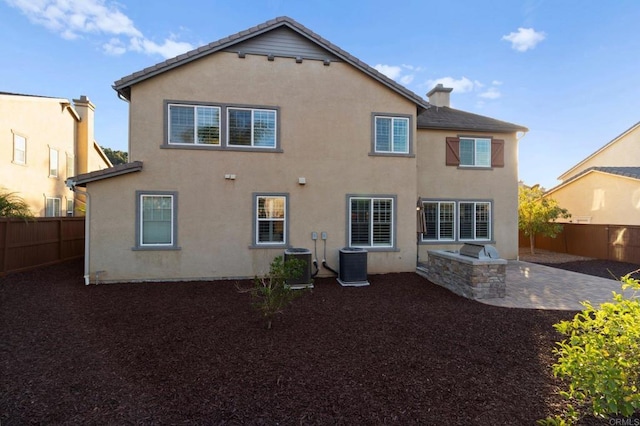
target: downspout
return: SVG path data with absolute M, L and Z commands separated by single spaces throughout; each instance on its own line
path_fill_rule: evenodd
M 89 258 L 90 254 L 89 248 L 90 237 L 90 217 L 91 219 L 90 210 L 90 195 L 86 189 L 79 192 L 85 195 L 85 238 L 84 261 L 84 276 L 85 286 L 90 284 Z M 74 193 L 78 190 L 78 188 L 75 181 L 68 179 L 65 183 Z

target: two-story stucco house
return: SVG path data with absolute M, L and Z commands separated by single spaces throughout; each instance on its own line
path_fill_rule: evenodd
M 570 222 L 581 223 L 623 225 L 640 225 L 640 122 L 638 122 L 564 173 L 559 177 L 561 183 L 548 191 L 545 195 L 555 199 L 562 207 L 567 208 L 572 215 Z
M 75 195 L 65 184 L 66 179 L 77 174 L 108 168 L 113 166 L 94 139 L 94 106 L 85 95 L 73 100 L 73 105 L 68 99 L 0 92 L 0 187 L 17 194 L 28 204 L 35 216 L 67 216 L 84 209 L 84 199 L 79 195 Z
M 336 270 L 341 247 L 355 247 L 367 249 L 369 274 L 415 270 L 417 257 L 426 258 L 428 248 L 458 248 L 464 240 L 494 244 L 504 258 L 517 257 L 517 133 L 527 131 L 524 127 L 449 108 L 450 90 L 438 85 L 425 100 L 290 18 L 280 17 L 120 79 L 113 87 L 130 104 L 129 164 L 72 178 L 68 184 L 90 194 L 86 280 L 92 281 L 98 273 L 100 281 L 179 280 L 249 277 L 266 272 L 272 259 L 288 247 L 306 247 Z M 330 274 L 330 270 L 321 267 L 320 276 Z

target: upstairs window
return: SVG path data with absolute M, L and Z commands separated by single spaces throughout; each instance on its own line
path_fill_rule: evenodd
M 75 171 L 74 162 L 74 157 L 71 155 L 67 153 L 66 156 L 66 178 L 74 176 Z
M 276 148 L 276 110 L 240 108 L 228 108 L 228 146 L 235 146 L 265 148 Z
M 446 165 L 449 166 L 488 168 L 497 168 L 505 166 L 504 155 L 504 140 L 477 137 L 446 137 Z
M 169 136 L 169 144 L 188 144 L 220 145 L 220 108 L 213 106 L 197 106 L 189 105 L 169 104 L 169 128 L 168 132 Z
M 408 117 L 399 117 L 375 116 L 374 127 L 374 153 L 410 154 L 410 126 Z
M 53 148 L 50 148 L 49 151 L 50 151 L 49 162 L 49 177 L 58 177 L 59 169 L 59 151 Z
M 15 164 L 26 165 L 26 138 L 20 135 L 14 133 L 13 137 L 14 141 L 13 160 Z

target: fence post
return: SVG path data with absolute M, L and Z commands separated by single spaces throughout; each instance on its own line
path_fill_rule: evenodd
M 4 224 L 5 231 L 4 244 L 4 251 L 2 260 L 2 264 L 0 270 L 0 274 L 2 273 L 6 273 L 7 269 L 8 250 L 9 232 L 9 226 L 10 220 L 6 220 L 1 223 Z

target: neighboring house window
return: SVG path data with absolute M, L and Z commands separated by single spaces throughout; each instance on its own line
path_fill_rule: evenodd
M 460 240 L 490 240 L 490 216 L 491 210 L 489 202 L 459 202 L 459 236 Z
M 269 194 L 265 195 L 256 194 L 254 201 L 255 206 L 254 213 L 255 222 L 254 245 L 282 245 L 287 243 L 287 218 L 288 214 L 287 195 L 273 195 Z
M 495 167 L 504 167 L 504 140 L 475 137 L 446 137 L 446 166 L 473 167 L 486 168 Z
M 276 148 L 276 110 L 263 109 L 228 108 L 228 146 L 242 146 L 262 148 Z
M 137 204 L 136 213 L 137 217 L 136 236 L 136 248 L 141 249 L 177 249 L 177 193 L 173 192 L 167 192 L 151 191 L 147 192 L 141 191 L 137 191 Z
M 52 177 L 58 177 L 59 163 L 59 155 L 58 150 L 54 149 L 55 148 L 50 148 L 49 151 L 50 151 L 49 166 L 49 176 Z
M 405 117 L 397 117 L 375 116 L 374 135 L 375 139 L 374 144 L 376 153 L 383 153 L 406 154 L 410 153 L 409 122 L 409 118 Z
M 427 202 L 423 203 L 423 209 L 426 231 L 423 235 L 423 240 L 450 241 L 455 240 L 455 202 Z
M 66 178 L 74 176 L 75 171 L 74 162 L 74 157 L 71 155 L 67 153 L 66 156 Z
M 349 199 L 349 246 L 362 247 L 392 247 L 394 242 L 394 198 L 359 197 L 351 196 Z
M 169 121 L 169 144 L 199 144 L 220 145 L 220 108 L 211 106 L 200 106 L 169 104 Z
M 492 203 L 488 201 L 423 201 L 424 231 L 422 235 L 422 241 L 428 242 L 443 241 L 488 241 L 492 239 L 491 220 L 491 211 Z
M 67 216 L 73 216 L 74 214 L 74 200 L 72 199 L 67 199 L 67 207 L 66 212 Z
M 45 216 L 48 217 L 56 217 L 60 216 L 61 206 L 61 199 L 56 197 L 46 197 Z
M 20 135 L 14 133 L 14 142 L 13 159 L 13 163 L 22 165 L 26 164 L 26 138 Z

